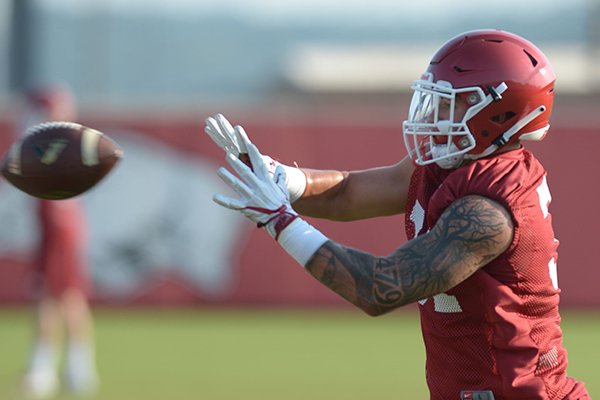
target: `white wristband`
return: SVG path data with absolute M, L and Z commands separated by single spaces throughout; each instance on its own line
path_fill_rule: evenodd
M 286 185 L 289 193 L 290 203 L 292 203 L 297 200 L 303 195 L 307 185 L 306 177 L 304 173 L 301 169 L 283 164 L 266 155 L 262 156 L 269 168 L 269 173 L 274 173 L 277 165 L 281 165 L 284 169 L 286 174 Z
M 302 170 L 298 168 L 289 166 L 282 164 L 286 173 L 286 185 L 288 189 L 290 198 L 290 202 L 292 203 L 299 199 L 303 195 L 307 185 L 306 176 Z
M 317 250 L 329 239 L 319 231 L 301 218 L 297 218 L 292 222 L 283 230 L 279 234 L 278 242 L 284 250 L 302 266 L 304 267 Z

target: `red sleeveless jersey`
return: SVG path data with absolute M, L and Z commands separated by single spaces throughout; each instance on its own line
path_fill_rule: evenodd
M 36 291 L 43 288 L 53 295 L 57 296 L 72 288 L 78 289 L 87 295 L 91 293 L 92 286 L 88 276 L 87 253 L 87 228 L 80 199 L 69 199 L 60 201 L 44 200 L 38 200 L 38 208 L 40 228 L 40 245 L 34 267 L 34 283 Z
M 514 225 L 514 240 L 505 252 L 460 284 L 445 293 L 419 301 L 423 337 L 426 349 L 426 370 L 431 399 L 440 400 L 461 399 L 461 391 L 492 391 L 495 399 L 568 399 L 586 398 L 584 386 L 566 375 L 567 354 L 562 344 L 559 309 L 559 293 L 556 270 L 558 241 L 555 239 L 548 207 L 551 199 L 546 180 L 546 171 L 533 155 L 523 148 L 478 160 L 454 170 L 443 170 L 435 164 L 416 168 L 411 179 L 406 214 L 406 232 L 409 239 L 425 233 L 432 228 L 446 208 L 457 199 L 469 195 L 485 196 L 503 205 L 512 217 Z

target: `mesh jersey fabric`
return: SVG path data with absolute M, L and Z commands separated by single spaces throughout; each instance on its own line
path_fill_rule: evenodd
M 522 148 L 475 161 L 453 170 L 444 170 L 434 164 L 416 168 L 410 183 L 406 216 L 406 234 L 409 239 L 425 233 L 432 228 L 445 209 L 454 201 L 468 195 L 485 196 L 503 205 L 512 217 L 514 226 L 514 239 L 507 250 L 460 284 L 445 293 L 419 301 L 422 332 L 426 350 L 426 373 L 431 399 L 436 400 L 459 399 L 462 390 L 492 390 L 496 399 L 564 399 L 576 388 L 585 394 L 584 386 L 566 375 L 567 353 L 562 344 L 559 309 L 559 291 L 556 280 L 556 272 L 558 242 L 554 236 L 551 216 L 548 210 L 550 196 L 547 186 L 545 169 L 531 153 Z

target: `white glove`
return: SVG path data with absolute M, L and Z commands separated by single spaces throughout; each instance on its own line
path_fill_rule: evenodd
M 254 165 L 248 158 L 248 147 L 253 144 L 249 139 L 243 127 L 238 125 L 234 127 L 231 124 L 222 114 L 217 114 L 213 117 L 207 118 L 205 122 L 205 131 L 212 140 L 222 149 L 240 159 L 253 170 Z M 273 175 L 276 169 L 280 164 L 285 170 L 285 182 L 291 203 L 302 196 L 306 188 L 306 176 L 300 169 L 282 164 L 266 155 L 261 155 L 261 157 L 266 164 L 268 172 Z
M 238 194 L 239 198 L 235 198 L 218 194 L 213 195 L 213 200 L 218 204 L 227 208 L 239 211 L 252 221 L 257 223 L 258 228 L 265 227 L 269 233 L 300 265 L 305 266 L 321 246 L 330 239 L 299 217 L 290 204 L 288 191 L 285 182 L 285 168 L 278 164 L 272 176 L 264 158 L 253 143 L 245 143 L 253 170 L 231 153 L 227 153 L 227 161 L 240 177 L 236 177 L 223 167 L 219 168 L 218 173 L 222 180 L 227 184 Z
M 205 122 L 205 131 L 212 140 L 221 148 L 237 157 L 241 154 L 248 154 L 246 143 L 251 143 L 243 128 L 239 125 L 234 128 L 226 118 L 221 114 L 217 114 L 213 117 L 207 118 Z
M 219 168 L 218 173 L 222 180 L 238 194 L 240 198 L 235 198 L 218 194 L 213 195 L 213 200 L 218 204 L 227 208 L 239 211 L 252 221 L 256 223 L 258 227 L 265 227 L 271 236 L 278 240 L 280 232 L 299 216 L 291 207 L 287 188 L 285 184 L 285 171 L 282 165 L 277 166 L 273 175 L 269 172 L 269 168 L 265 160 L 261 155 L 255 145 L 246 142 L 246 148 L 254 169 L 252 170 L 232 153 L 228 152 L 226 158 L 233 169 L 241 178 L 236 177 L 223 167 Z

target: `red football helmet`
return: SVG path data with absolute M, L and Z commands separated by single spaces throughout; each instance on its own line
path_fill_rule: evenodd
M 532 43 L 514 34 L 499 30 L 475 30 L 457 36 L 446 43 L 435 53 L 425 74 L 411 86 L 414 91 L 408 118 L 403 124 L 404 140 L 410 155 L 418 165 L 436 163 L 444 168 L 455 168 L 465 159 L 476 159 L 490 155 L 506 144 L 515 142 L 520 139 L 541 140 L 547 134 L 553 103 L 555 75 L 545 55 Z

